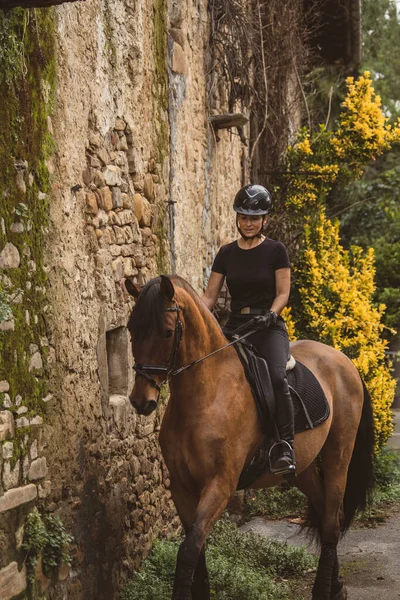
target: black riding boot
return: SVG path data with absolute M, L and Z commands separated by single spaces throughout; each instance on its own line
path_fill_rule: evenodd
M 279 436 L 279 440 L 274 446 L 271 453 L 271 472 L 277 474 L 284 474 L 288 473 L 295 474 L 295 463 L 293 447 L 294 439 L 294 411 L 287 380 L 285 377 L 280 394 L 276 394 L 276 416 L 275 420 Z

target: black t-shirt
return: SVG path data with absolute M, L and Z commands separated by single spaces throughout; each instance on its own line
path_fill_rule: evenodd
M 276 296 L 275 271 L 279 269 L 290 267 L 290 261 L 285 247 L 283 243 L 265 237 L 262 243 L 251 249 L 245 250 L 241 249 L 236 241 L 221 247 L 214 260 L 212 271 L 225 275 L 228 288 L 231 295 L 231 311 L 238 311 L 242 308 L 248 306 L 260 308 L 270 308 Z

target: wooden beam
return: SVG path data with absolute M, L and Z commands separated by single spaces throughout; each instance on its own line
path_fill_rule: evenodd
M 243 126 L 248 123 L 249 119 L 247 116 L 242 113 L 225 113 L 227 114 L 215 115 L 210 116 L 210 122 L 215 130 L 228 128 L 235 127 L 239 127 Z
M 0 0 L 0 9 L 5 10 L 9 10 L 18 7 L 27 8 L 25 9 L 33 8 L 37 8 L 54 6 L 69 2 L 83 1 L 85 0 Z

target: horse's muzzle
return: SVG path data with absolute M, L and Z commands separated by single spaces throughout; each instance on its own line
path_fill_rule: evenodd
M 155 410 L 157 406 L 157 402 L 154 400 L 150 400 L 138 405 L 131 399 L 131 403 L 139 415 L 148 416 Z

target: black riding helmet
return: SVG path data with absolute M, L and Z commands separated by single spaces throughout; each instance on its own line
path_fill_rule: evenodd
M 266 188 L 260 185 L 254 185 L 250 184 L 241 188 L 236 195 L 234 200 L 233 209 L 238 213 L 242 214 L 259 216 L 270 214 L 272 207 L 272 200 L 270 194 Z

